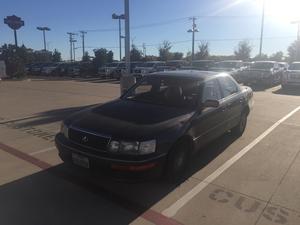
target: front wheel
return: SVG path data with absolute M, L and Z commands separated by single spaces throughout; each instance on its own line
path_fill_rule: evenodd
M 244 111 L 241 115 L 240 120 L 237 126 L 232 129 L 232 132 L 238 137 L 242 136 L 245 130 L 247 123 L 247 113 L 245 112 Z
M 171 151 L 168 158 L 165 172 L 165 176 L 168 182 L 171 183 L 175 183 L 179 182 L 183 179 L 187 168 L 189 156 L 189 152 L 188 145 L 183 142 L 181 142 L 175 145 Z

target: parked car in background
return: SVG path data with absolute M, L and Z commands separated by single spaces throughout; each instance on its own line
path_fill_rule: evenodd
M 300 87 L 300 62 L 292 62 L 288 68 L 288 70 L 284 72 L 282 78 L 281 85 L 283 89 L 286 89 L 294 87 Z
M 229 74 L 194 70 L 195 71 L 171 71 L 155 73 L 145 77 L 118 99 L 113 101 L 84 110 L 73 115 L 63 121 L 60 133 L 56 134 L 55 142 L 62 160 L 102 173 L 106 170 L 110 171 L 110 174 L 119 178 L 148 178 L 152 175 L 165 175 L 168 181 L 178 181 L 183 175 L 189 164 L 189 159 L 205 145 L 230 130 L 237 136 L 241 136 L 246 128 L 248 114 L 252 106 L 252 90 L 248 87 L 241 87 Z
M 256 83 L 265 85 L 272 86 L 277 83 L 281 83 L 282 71 L 280 68 L 278 63 L 274 61 L 256 61 L 247 69 L 243 71 L 242 70 L 241 78 L 243 83 L 246 84 L 256 84 Z
M 196 60 L 192 62 L 192 67 L 197 70 L 210 71 L 212 67 L 213 68 L 215 64 L 215 61 L 213 60 Z
M 224 60 L 226 61 L 222 61 L 215 64 L 216 65 L 209 70 L 221 72 L 226 72 L 230 74 L 234 79 L 239 82 L 240 80 L 240 74 L 242 69 L 243 63 L 243 61 L 239 60 Z
M 161 61 L 150 61 L 146 62 L 140 66 L 135 68 L 133 74 L 137 79 L 139 79 L 144 76 L 151 73 L 156 72 L 162 69 L 162 67 L 165 67 L 166 65 L 166 63 Z
M 30 67 L 29 71 L 29 75 L 41 75 L 41 72 L 44 65 L 47 65 L 44 63 L 34 63 L 36 64 L 32 64 Z
M 170 60 L 166 62 L 166 66 L 168 67 L 168 70 L 177 70 L 182 68 L 188 65 L 189 63 L 185 60 Z
M 144 63 L 145 62 L 133 61 L 135 62 L 130 62 L 130 73 L 132 74 L 134 73 L 134 69 L 137 67 L 142 67 Z M 121 71 L 121 76 L 125 75 L 126 73 L 126 64 L 124 69 L 123 67 Z
M 51 76 L 49 75 L 54 75 L 55 70 L 56 70 L 59 65 L 59 63 L 48 63 L 50 64 L 46 64 L 42 67 L 41 72 L 42 75 Z
M 114 63 L 109 63 L 104 65 L 104 66 L 99 68 L 98 71 L 98 75 L 100 75 L 100 77 L 109 78 L 114 78 L 114 76 L 120 68 L 120 74 L 121 72 L 122 67 L 121 69 L 122 66 L 124 69 L 124 62 L 112 62 Z

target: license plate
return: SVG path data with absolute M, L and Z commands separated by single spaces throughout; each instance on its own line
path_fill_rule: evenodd
M 78 154 L 72 153 L 72 161 L 74 164 L 85 168 L 89 168 L 90 167 L 89 163 L 89 159 L 88 158 Z

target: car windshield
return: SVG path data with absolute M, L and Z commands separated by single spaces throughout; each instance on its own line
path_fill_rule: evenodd
M 274 63 L 268 62 L 254 62 L 256 63 L 252 64 L 251 68 L 256 69 L 271 69 L 274 65 Z
M 165 77 L 161 76 L 149 76 L 144 78 L 144 80 L 126 93 L 122 98 L 128 100 L 159 105 L 163 105 L 172 107 L 185 108 L 192 109 L 190 108 L 195 108 L 200 98 L 200 88 L 201 80 L 197 79 L 189 78 Z
M 219 62 L 217 66 L 217 67 L 222 68 L 237 68 L 238 62 Z
M 289 69 L 292 70 L 300 70 L 300 63 L 294 63 L 290 65 Z

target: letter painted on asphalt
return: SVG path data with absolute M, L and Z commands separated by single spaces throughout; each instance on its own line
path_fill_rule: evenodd
M 260 202 L 251 200 L 250 199 L 246 199 L 245 197 L 240 196 L 238 200 L 235 204 L 235 207 L 245 212 L 255 212 L 261 204 Z M 252 202 L 252 205 L 251 206 L 247 203 Z M 248 207 L 249 206 L 251 207 Z
M 229 198 L 232 198 L 233 196 L 233 194 L 220 189 L 216 189 L 214 192 L 209 195 L 209 198 L 216 201 L 221 203 L 225 203 L 229 202 Z
M 286 211 L 285 210 L 274 207 L 268 206 L 266 209 L 264 214 L 263 215 L 265 218 L 273 222 L 280 224 L 286 224 L 288 221 L 287 216 L 289 216 L 289 213 Z

